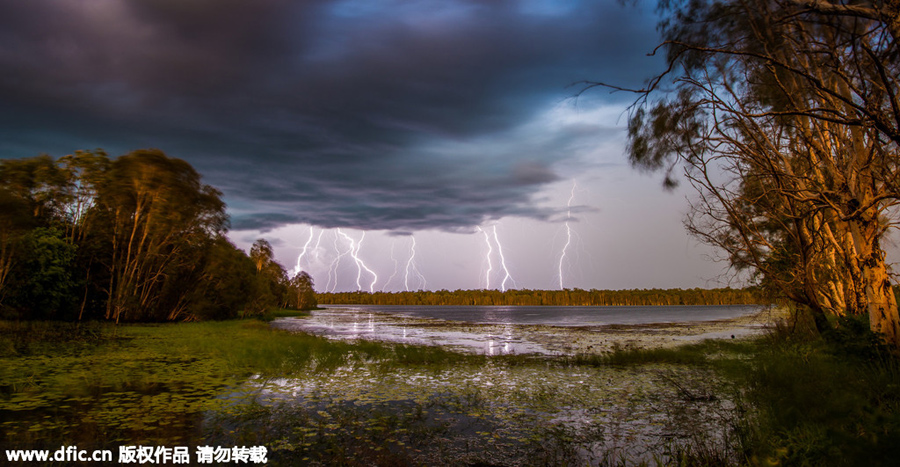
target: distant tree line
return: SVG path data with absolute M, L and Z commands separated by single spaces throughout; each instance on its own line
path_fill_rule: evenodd
M 498 290 L 450 290 L 403 292 L 363 292 L 321 293 L 317 295 L 319 302 L 325 304 L 417 305 L 477 305 L 488 306 L 495 305 L 518 306 L 627 306 L 769 304 L 772 300 L 764 296 L 756 288 L 677 289 L 588 290 L 576 289 L 558 290 L 509 290 L 502 292 Z
M 303 272 L 289 279 L 283 267 L 274 261 L 271 246 L 264 240 L 257 240 L 249 256 L 227 240 L 228 217 L 219 190 L 202 183 L 200 175 L 185 161 L 169 157 L 159 150 L 140 150 L 112 159 L 102 150 L 80 151 L 55 160 L 46 155 L 29 158 L 0 160 L 0 317 L 22 319 L 39 319 L 137 321 L 220 319 L 263 313 L 271 307 L 315 308 L 312 277 Z

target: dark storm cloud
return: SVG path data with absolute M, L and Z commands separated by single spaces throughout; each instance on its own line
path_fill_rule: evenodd
M 575 91 L 565 86 L 584 78 L 638 84 L 650 73 L 645 55 L 656 43 L 652 21 L 637 8 L 620 6 L 613 2 L 416 1 L 160 0 L 28 1 L 0 0 L 0 157 L 27 157 L 44 151 L 58 155 L 84 148 L 102 147 L 113 153 L 154 146 L 194 164 L 210 183 L 224 190 L 237 229 L 266 229 L 293 223 L 407 231 L 432 228 L 454 230 L 511 215 L 547 219 L 555 213 L 535 206 L 533 194 L 559 177 L 553 166 L 570 156 L 564 149 L 577 146 L 578 133 L 558 145 L 559 135 L 545 135 L 544 143 L 524 144 L 514 132 Z

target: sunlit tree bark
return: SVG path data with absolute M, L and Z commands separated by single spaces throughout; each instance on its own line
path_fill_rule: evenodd
M 268 268 L 274 261 L 274 252 L 269 242 L 264 239 L 257 239 L 251 247 L 250 254 L 249 256 L 256 266 L 257 273 L 261 273 Z

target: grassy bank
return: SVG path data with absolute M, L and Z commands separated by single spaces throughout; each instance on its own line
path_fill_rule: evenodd
M 801 316 L 797 322 L 784 323 L 759 341 L 758 348 L 741 374 L 733 375 L 744 386 L 747 415 L 734 423 L 747 462 L 757 465 L 857 465 L 861 466 L 896 465 L 900 450 L 900 365 L 895 355 L 881 345 L 879 339 L 868 330 L 868 323 L 863 320 L 843 319 L 836 323 L 835 330 L 824 336 L 816 335 L 808 319 Z

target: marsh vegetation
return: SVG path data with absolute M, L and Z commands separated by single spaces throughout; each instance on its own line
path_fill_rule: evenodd
M 3 322 L 0 343 L 0 441 L 7 448 L 56 447 L 66 444 L 115 448 L 121 445 L 263 445 L 269 449 L 269 461 L 277 465 L 580 465 L 661 464 L 686 465 L 842 465 L 890 463 L 899 440 L 900 370 L 864 325 L 845 324 L 840 332 L 822 339 L 802 319 L 754 340 L 707 341 L 669 349 L 636 349 L 555 357 L 528 355 L 488 356 L 451 352 L 441 348 L 361 341 L 347 342 L 273 329 L 261 319 L 153 325 L 80 324 L 43 322 Z

